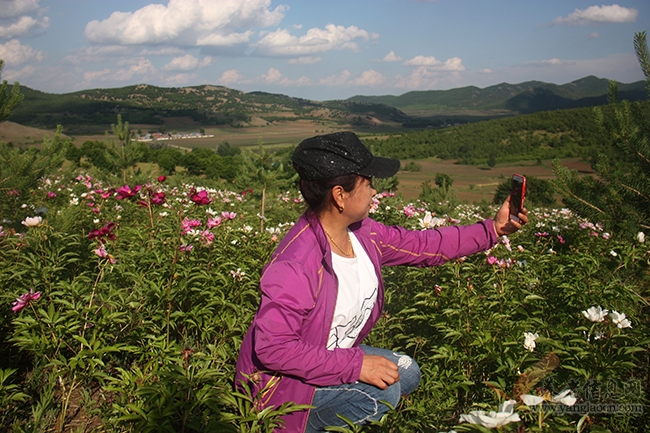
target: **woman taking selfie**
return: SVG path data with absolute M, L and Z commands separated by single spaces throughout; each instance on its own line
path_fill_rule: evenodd
M 322 432 L 326 426 L 346 426 L 339 414 L 358 424 L 380 419 L 389 409 L 381 400 L 397 406 L 401 396 L 412 392 L 420 381 L 420 371 L 415 361 L 406 355 L 361 344 L 378 320 L 383 310 L 384 294 L 381 267 L 398 265 L 433 266 L 491 248 L 501 235 L 512 234 L 528 221 L 526 209 L 519 213 L 519 223 L 511 219 L 507 199 L 494 217 L 468 226 L 450 226 L 422 232 L 387 226 L 368 218 L 374 193 L 372 178 L 386 178 L 396 174 L 400 165 L 398 160 L 374 157 L 354 133 L 340 132 L 306 139 L 299 144 L 291 158 L 300 178 L 300 190 L 309 208 L 285 236 L 263 270 L 261 278 L 261 304 L 242 343 L 237 365 L 236 384 L 247 383 L 257 396 L 260 407 L 279 406 L 288 401 L 315 406 L 309 410 L 294 412 L 284 417 L 286 432 Z

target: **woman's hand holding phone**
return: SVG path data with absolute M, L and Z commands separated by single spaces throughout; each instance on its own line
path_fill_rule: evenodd
M 506 199 L 497 213 L 494 219 L 494 224 L 495 230 L 498 236 L 507 235 L 511 234 L 522 228 L 522 225 L 528 223 L 528 212 L 524 205 L 526 184 L 524 176 L 518 175 L 513 175 L 513 182 L 510 195 Z
M 518 216 L 524 208 L 524 204 L 526 191 L 526 179 L 523 175 L 515 174 L 512 177 L 511 185 L 510 200 L 510 216 L 513 221 L 519 222 L 519 218 Z

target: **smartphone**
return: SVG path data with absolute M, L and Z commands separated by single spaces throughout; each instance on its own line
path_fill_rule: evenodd
M 510 197 L 511 195 L 510 204 L 510 218 L 514 221 L 519 222 L 518 215 L 524 207 L 525 196 L 526 190 L 526 180 L 525 176 L 518 174 L 513 174 L 512 179 Z

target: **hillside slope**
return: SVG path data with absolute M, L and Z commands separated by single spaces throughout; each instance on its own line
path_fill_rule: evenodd
M 390 105 L 407 113 L 428 111 L 435 112 L 470 110 L 505 110 L 515 114 L 600 105 L 607 103 L 609 80 L 590 76 L 563 85 L 559 85 L 535 81 L 513 84 L 503 83 L 482 89 L 472 86 L 448 90 L 414 91 L 398 96 L 354 96 L 347 101 Z M 632 101 L 646 99 L 645 82 L 639 81 L 631 84 L 618 83 L 620 99 L 627 99 Z
M 263 118 L 267 123 L 280 119 L 287 120 L 312 119 L 316 121 L 329 120 L 350 124 L 359 122 L 371 125 L 390 123 L 400 125 L 409 117 L 395 108 L 383 105 L 345 101 L 324 103 L 281 95 L 261 92 L 246 93 L 220 86 L 205 85 L 180 88 L 165 88 L 147 85 L 135 85 L 121 88 L 107 89 L 93 89 L 64 94 L 49 94 L 21 86 L 21 91 L 25 97 L 23 101 L 10 117 L 11 121 L 30 126 L 52 128 L 59 124 L 65 125 L 67 130 L 76 125 L 109 125 L 115 122 L 118 112 L 132 124 L 163 124 L 163 118 L 178 117 L 189 117 L 201 125 L 221 125 L 246 126 L 255 119 Z

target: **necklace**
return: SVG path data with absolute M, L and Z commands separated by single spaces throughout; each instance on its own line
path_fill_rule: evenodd
M 347 252 L 342 249 L 335 241 L 331 235 L 324 229 L 323 229 L 325 233 L 334 246 L 345 256 L 348 257 L 352 257 L 354 253 L 353 254 L 353 250 L 350 237 L 349 232 L 346 231 L 346 232 L 348 236 L 348 250 Z

